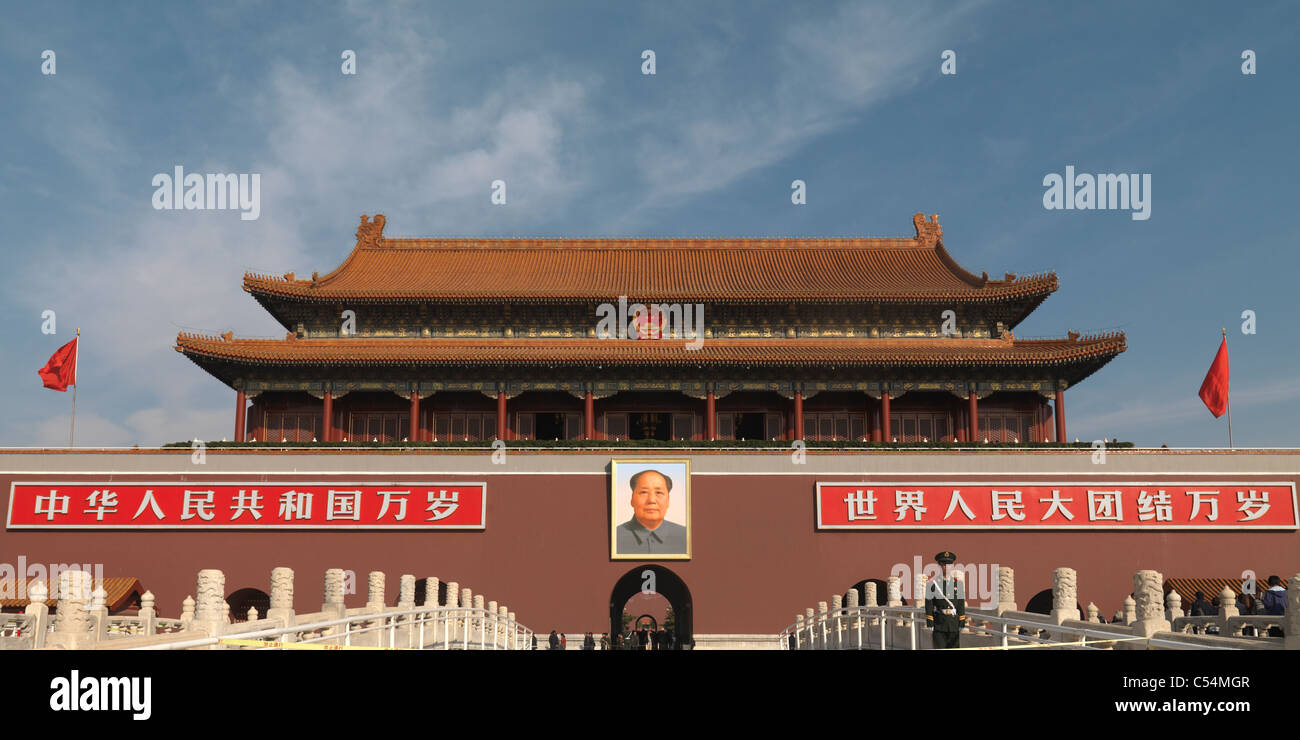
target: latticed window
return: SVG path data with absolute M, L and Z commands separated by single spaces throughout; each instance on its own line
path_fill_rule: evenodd
M 811 441 L 863 441 L 865 434 L 866 414 L 842 413 L 804 413 L 804 439 Z
M 1031 435 L 1034 418 L 1032 414 L 1023 414 L 1008 412 L 991 411 L 987 413 L 979 413 L 979 441 L 983 441 L 986 437 L 991 442 L 1026 442 L 1031 441 Z
M 409 416 L 405 413 L 352 413 L 349 420 L 348 439 L 352 442 L 394 442 L 404 440 L 409 430 Z
M 321 438 L 321 413 L 299 413 L 269 412 L 266 414 L 265 431 L 265 441 L 274 442 L 310 442 Z
M 496 438 L 496 413 L 436 413 L 434 417 L 434 431 L 438 441 L 480 441 Z
M 908 442 L 926 442 L 945 441 L 949 436 L 947 413 L 908 413 L 891 413 L 889 441 Z

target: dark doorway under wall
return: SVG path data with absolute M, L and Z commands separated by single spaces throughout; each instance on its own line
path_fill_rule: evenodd
M 653 572 L 654 591 L 666 598 L 672 608 L 673 629 L 679 649 L 693 649 L 693 606 L 689 589 L 683 580 L 672 571 L 660 565 L 649 564 L 634 567 L 618 579 L 611 593 L 610 602 L 610 635 L 612 644 L 614 636 L 622 633 L 624 608 L 631 597 L 642 591 L 643 585 L 650 582 L 647 571 Z

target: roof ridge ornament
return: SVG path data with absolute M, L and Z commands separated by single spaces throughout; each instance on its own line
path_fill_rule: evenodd
M 384 214 L 376 214 L 371 221 L 368 215 L 363 214 L 356 235 L 359 247 L 378 247 L 383 237 L 383 230 L 386 220 Z
M 928 247 L 934 247 L 942 235 L 942 229 L 939 223 L 939 215 L 933 213 L 928 221 L 923 213 L 916 213 L 912 219 L 917 233 L 916 240 L 921 244 Z

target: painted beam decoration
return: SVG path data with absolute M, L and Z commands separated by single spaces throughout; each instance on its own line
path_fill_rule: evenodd
M 357 529 L 380 530 L 419 529 L 482 530 L 486 528 L 486 483 L 480 482 L 318 483 L 211 482 L 107 483 L 13 482 L 6 524 L 9 529 L 306 529 L 329 530 Z
M 1055 530 L 1298 530 L 1300 524 L 1294 483 L 1229 482 L 1159 483 L 1024 483 L 921 483 L 867 482 L 817 482 L 815 492 L 818 530 L 886 529 Z

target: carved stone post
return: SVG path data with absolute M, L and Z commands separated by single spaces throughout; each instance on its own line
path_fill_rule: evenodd
M 462 644 L 466 639 L 471 641 L 475 638 L 471 628 L 471 613 L 470 611 L 473 607 L 473 590 L 467 587 L 462 587 L 460 596 L 461 618 L 460 620 L 462 632 Z
M 901 598 L 901 578 L 894 576 L 887 578 L 887 601 L 886 606 L 893 607 L 897 607 L 902 605 Z
M 1093 623 L 1100 623 L 1099 609 L 1094 603 L 1090 602 L 1086 608 L 1087 617 L 1086 621 Z
M 842 595 L 838 594 L 834 594 L 831 598 L 830 607 L 831 611 L 834 615 L 831 620 L 831 629 L 830 631 L 831 639 L 836 649 L 841 649 L 843 646 L 843 636 L 842 632 L 843 622 L 843 616 L 838 612 L 843 608 Z
M 44 579 L 37 579 L 28 590 L 29 601 L 24 610 L 24 614 L 33 617 L 31 628 L 32 632 L 33 648 L 38 649 L 44 648 L 48 630 L 49 621 L 48 588 L 45 583 Z
M 444 623 L 446 627 L 446 632 L 444 635 L 444 641 L 450 642 L 458 639 L 459 633 L 459 622 L 456 609 L 460 603 L 460 590 L 458 582 L 452 582 L 447 583 L 446 596 L 446 603 L 443 605 L 453 611 L 448 611 L 449 617 Z
M 108 632 L 108 610 L 106 606 L 107 595 L 101 584 L 100 585 L 95 587 L 92 593 L 92 599 L 89 609 L 93 633 L 95 641 L 102 641 L 106 639 Z
M 373 614 L 382 614 L 386 609 L 386 575 L 381 571 L 370 571 L 368 575 L 368 597 L 364 609 Z M 365 626 L 373 629 L 352 637 L 352 644 L 356 645 L 379 646 L 387 646 L 389 641 L 389 633 L 385 627 L 385 619 L 376 619 L 365 622 Z
M 471 641 L 481 640 L 485 641 L 487 625 L 483 611 L 485 608 L 484 596 L 480 594 L 474 596 L 473 602 L 473 606 L 476 611 L 473 615 L 472 622 L 475 626 L 475 630 L 471 634 Z
M 228 621 L 228 612 L 229 606 L 224 597 L 225 585 L 224 573 L 217 569 L 199 570 L 196 589 L 196 606 L 191 629 L 201 628 L 211 637 L 220 636 L 223 627 Z
M 864 607 L 875 607 L 879 606 L 877 590 L 877 584 L 873 583 L 867 583 L 864 587 Z M 867 622 L 868 625 L 876 625 L 875 617 L 868 617 Z
M 1181 597 L 1176 590 L 1171 589 L 1166 597 L 1166 619 L 1172 624 L 1173 621 L 1184 616 L 1181 606 Z
M 399 586 L 399 599 L 397 605 L 398 609 L 414 609 L 416 605 L 415 599 L 416 579 L 414 575 L 405 574 L 400 577 Z
M 788 647 L 792 650 L 795 649 L 806 649 L 805 618 L 803 614 L 797 614 L 795 622 L 795 642 Z
M 1126 626 L 1131 626 L 1136 620 L 1136 602 L 1132 595 L 1125 597 L 1123 604 L 1124 622 Z
M 1149 637 L 1157 632 L 1170 631 L 1170 623 L 1165 617 L 1163 606 L 1163 575 L 1154 570 L 1140 570 L 1133 575 L 1136 621 L 1133 626 L 1134 636 Z
M 889 577 L 887 581 L 888 601 L 887 606 L 894 607 L 902 607 L 901 584 L 901 577 Z M 903 622 L 900 618 L 894 621 L 894 626 L 903 626 Z
M 1285 637 L 1284 646 L 1286 650 L 1300 650 L 1300 573 L 1295 573 L 1289 579 L 1286 594 L 1287 601 L 1284 630 Z
M 284 625 L 291 625 L 295 618 L 293 605 L 294 591 L 294 571 L 287 567 L 275 567 L 271 573 L 271 582 L 270 605 L 266 618 L 283 620 Z
M 256 622 L 259 618 L 259 614 L 256 607 L 250 606 L 246 616 L 247 622 Z
M 399 577 L 399 595 L 396 608 L 403 611 L 416 609 L 415 599 L 416 579 L 414 575 L 404 574 Z M 396 645 L 403 647 L 423 647 L 414 645 L 412 638 L 416 631 L 411 627 L 415 620 L 415 615 L 408 615 L 399 618 L 399 621 L 403 626 L 397 630 Z
M 857 588 L 852 588 L 845 594 L 846 600 L 845 605 L 852 615 L 847 627 L 850 632 L 849 640 L 857 650 L 862 647 L 858 639 L 861 634 L 862 621 L 860 612 L 856 611 L 860 608 L 859 600 L 860 596 Z
M 182 631 L 189 631 L 191 622 L 193 622 L 195 613 L 195 599 L 188 594 L 182 603 L 182 613 L 180 619 L 182 626 Z
M 385 599 L 386 577 L 384 573 L 380 571 L 373 571 L 368 574 L 368 599 L 365 607 L 378 611 L 383 611 L 385 608 Z
M 1001 616 L 1004 612 L 1017 610 L 1014 591 L 1014 570 L 1004 566 L 998 566 L 997 574 L 998 592 L 998 597 L 996 609 L 996 615 Z
M 325 572 L 324 591 L 324 602 L 321 609 L 324 614 L 325 619 L 338 619 L 346 616 L 346 608 L 344 600 L 344 584 L 345 574 L 342 569 L 329 569 Z
M 58 601 L 56 605 L 55 632 L 48 636 L 46 643 L 48 647 L 67 649 L 86 649 L 92 641 L 91 628 L 91 616 L 87 608 L 91 596 L 92 578 L 90 574 L 81 570 L 68 570 L 60 573 Z
M 914 580 L 912 588 L 913 598 L 913 602 L 912 606 L 924 611 L 925 605 L 925 592 L 926 578 L 923 573 L 918 573 L 914 575 Z
M 1219 615 L 1220 635 L 1224 636 L 1239 635 L 1240 628 L 1229 629 L 1227 620 L 1232 617 L 1239 616 L 1239 611 L 1236 606 L 1235 595 L 1226 585 L 1219 594 Z
M 804 622 L 807 629 L 804 642 L 805 649 L 816 649 L 815 636 L 816 631 L 814 627 L 815 611 L 813 608 L 806 608 Z
M 1077 576 L 1074 569 L 1062 567 L 1054 570 L 1053 575 L 1053 607 L 1051 615 L 1058 625 L 1067 620 L 1080 620 L 1081 616 L 1077 604 Z
M 155 632 L 157 615 L 155 606 L 156 600 L 154 594 L 150 591 L 146 590 L 141 596 L 141 605 L 137 615 L 139 619 L 139 634 L 152 636 Z
M 436 577 L 430 577 L 425 579 L 425 598 L 423 606 L 433 608 L 437 608 L 440 606 L 439 601 L 439 579 Z

